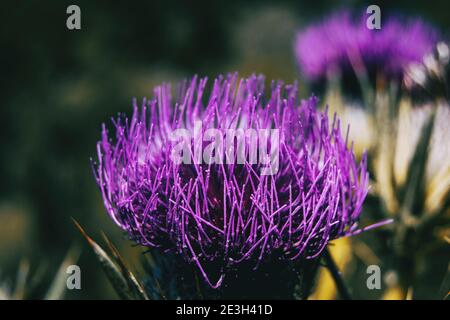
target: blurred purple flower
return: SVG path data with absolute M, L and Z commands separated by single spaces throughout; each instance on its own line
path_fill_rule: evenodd
M 373 69 L 391 77 L 399 77 L 407 65 L 414 62 L 420 62 L 427 53 L 431 52 L 438 39 L 438 32 L 419 19 L 411 19 L 391 18 L 383 20 L 381 30 L 371 30 L 366 27 L 366 16 L 355 18 L 349 11 L 342 11 L 332 15 L 320 23 L 313 24 L 297 34 L 295 45 L 295 52 L 298 63 L 307 78 L 314 79 L 325 77 L 327 74 L 351 67 L 357 69 L 363 66 L 368 69 Z
M 360 232 L 357 227 L 362 205 L 368 190 L 368 176 L 365 156 L 359 166 L 341 133 L 340 122 L 335 116 L 331 124 L 326 114 L 316 110 L 317 98 L 300 101 L 296 86 L 272 83 L 269 98 L 265 98 L 264 77 L 254 76 L 239 80 L 237 74 L 218 77 L 211 88 L 206 87 L 207 78 L 181 82 L 176 99 L 172 100 L 170 85 L 164 84 L 154 89 L 154 98 L 143 102 L 141 109 L 135 104 L 131 121 L 121 116 L 115 122 L 115 139 L 109 139 L 107 129 L 103 126 L 102 140 L 98 144 L 98 164 L 94 165 L 95 176 L 101 191 L 107 211 L 116 224 L 129 233 L 132 240 L 144 246 L 178 253 L 197 266 L 208 284 L 215 288 L 220 286 L 228 268 L 244 261 L 252 261 L 257 265 L 272 254 L 287 259 L 312 259 L 318 257 L 330 240 Z M 177 164 L 171 160 L 172 143 L 168 137 L 177 128 L 192 129 L 198 119 L 223 131 L 232 128 L 280 129 L 279 170 L 274 176 L 260 174 L 261 164 Z M 208 265 L 218 266 L 218 280 L 211 281 Z M 245 139 L 246 154 L 250 147 L 249 141 Z M 194 143 L 188 145 L 193 155 Z

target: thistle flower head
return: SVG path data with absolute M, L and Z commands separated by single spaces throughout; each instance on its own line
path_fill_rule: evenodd
M 332 15 L 322 22 L 310 26 L 297 34 L 295 45 L 295 52 L 299 65 L 306 76 L 312 79 L 324 78 L 329 73 L 352 68 L 359 72 L 361 68 L 383 73 L 389 77 L 400 77 L 405 67 L 411 63 L 420 62 L 424 56 L 431 51 L 437 40 L 437 32 L 421 20 L 417 19 L 411 19 L 407 20 L 393 17 L 382 21 L 381 29 L 370 30 L 366 25 L 367 16 L 355 18 L 349 11 L 342 11 Z
M 141 245 L 179 254 L 195 265 L 211 287 L 219 287 L 228 269 L 243 262 L 254 262 L 255 266 L 269 257 L 296 260 L 317 258 L 330 240 L 359 232 L 357 225 L 363 201 L 368 191 L 368 176 L 365 157 L 358 166 L 346 140 L 341 134 L 340 122 L 336 117 L 330 122 L 326 114 L 316 110 L 317 98 L 300 101 L 296 86 L 273 82 L 270 89 L 265 89 L 262 75 L 239 80 L 237 73 L 219 77 L 208 87 L 206 78 L 181 82 L 174 99 L 170 85 L 164 84 L 155 88 L 153 99 L 143 101 L 140 109 L 135 103 L 133 116 L 129 119 L 121 117 L 114 121 L 113 139 L 105 127 L 98 145 L 98 163 L 93 166 L 107 211 L 116 224 L 128 233 L 132 240 Z M 180 140 L 174 140 L 174 132 L 192 132 L 191 139 L 181 138 L 184 162 L 173 161 Z M 231 132 L 244 133 L 231 138 L 232 144 L 221 148 L 217 141 L 226 141 Z M 213 128 L 214 140 L 207 131 Z M 266 170 L 275 162 L 275 170 Z M 266 133 L 270 134 L 270 139 L 263 139 Z M 213 269 L 219 272 L 215 275 L 210 274 Z M 198 157 L 199 149 L 204 157 Z

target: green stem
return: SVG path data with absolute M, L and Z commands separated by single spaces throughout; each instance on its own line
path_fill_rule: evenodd
M 340 296 L 343 300 L 351 300 L 351 296 L 342 278 L 341 273 L 338 269 L 334 261 L 329 252 L 328 247 L 324 252 L 323 256 L 325 261 L 326 266 L 330 272 L 332 277 L 335 282 L 336 286 Z

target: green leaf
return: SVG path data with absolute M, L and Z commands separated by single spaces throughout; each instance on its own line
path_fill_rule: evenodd
M 112 248 L 113 255 L 112 257 L 99 245 L 90 237 L 87 234 L 77 221 L 73 220 L 75 225 L 86 240 L 95 254 L 101 265 L 106 275 L 119 297 L 126 300 L 143 299 L 149 299 L 137 281 L 134 276 L 125 266 L 116 249 L 109 243 L 110 250 Z
M 143 287 L 132 272 L 127 268 L 121 256 L 117 249 L 106 235 L 106 234 L 102 233 L 105 240 L 112 254 L 115 261 L 118 265 L 123 275 L 127 281 L 128 286 L 133 293 L 133 295 L 142 300 L 150 300 L 146 293 Z
M 14 299 L 21 300 L 25 298 L 26 284 L 27 283 L 30 269 L 30 266 L 28 260 L 23 259 L 20 263 L 18 272 L 14 291 L 13 295 Z
M 421 130 L 421 135 L 416 147 L 414 154 L 409 167 L 403 194 L 402 209 L 402 214 L 410 215 L 420 213 L 423 211 L 424 196 L 425 190 L 424 186 L 425 184 L 425 175 L 428 156 L 428 147 L 430 143 L 434 125 L 435 116 L 436 112 L 435 111 L 429 116 Z
M 44 300 L 58 300 L 63 299 L 67 286 L 67 275 L 66 271 L 69 266 L 75 264 L 79 257 L 81 252 L 79 246 L 72 246 L 68 252 L 65 258 L 61 264 L 55 277 L 50 287 L 45 296 Z

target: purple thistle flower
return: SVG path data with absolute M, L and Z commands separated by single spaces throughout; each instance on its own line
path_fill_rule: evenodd
M 358 233 L 357 224 L 368 189 L 368 174 L 366 170 L 366 158 L 358 165 L 341 132 L 340 123 L 336 116 L 330 124 L 326 111 L 322 113 L 316 110 L 316 97 L 300 101 L 296 86 L 272 82 L 269 98 L 265 98 L 264 77 L 254 76 L 239 80 L 236 73 L 215 79 L 212 88 L 207 88 L 207 78 L 182 82 L 174 100 L 170 85 L 164 84 L 154 89 L 154 98 L 149 101 L 144 100 L 140 109 L 134 102 L 134 112 L 131 121 L 121 116 L 114 122 L 116 139 L 110 139 L 104 125 L 102 137 L 97 146 L 99 163 L 94 166 L 96 179 L 102 193 L 106 208 L 113 221 L 129 234 L 132 240 L 146 247 L 159 248 L 164 252 L 176 252 L 195 265 L 212 288 L 220 287 L 227 269 L 244 261 L 253 261 L 256 266 L 271 254 L 286 259 L 315 259 L 320 255 L 329 241 L 344 236 Z M 190 164 L 176 164 L 172 159 L 173 142 L 169 138 L 172 131 L 181 128 L 193 130 L 197 119 L 209 124 L 202 131 L 214 126 L 225 134 L 227 129 L 276 129 L 280 130 L 279 153 L 279 170 L 273 175 L 261 175 L 262 164 L 246 161 L 242 164 L 199 164 L 194 161 L 195 143 L 189 142 Z M 218 273 L 212 281 L 208 265 L 218 266 Z M 247 157 L 252 146 L 248 139 L 244 139 L 244 149 Z M 236 158 L 239 147 L 231 155 Z
M 355 19 L 347 10 L 332 15 L 322 22 L 312 25 L 297 34 L 295 45 L 295 52 L 298 63 L 305 75 L 311 79 L 317 79 L 339 70 L 351 68 L 359 68 L 361 61 L 367 69 L 382 72 L 386 75 L 392 77 L 401 76 L 405 67 L 409 64 L 415 62 L 420 62 L 427 53 L 431 52 L 438 39 L 438 32 L 419 19 L 402 19 L 393 17 L 382 21 L 381 30 L 371 30 L 366 27 L 366 16 Z

